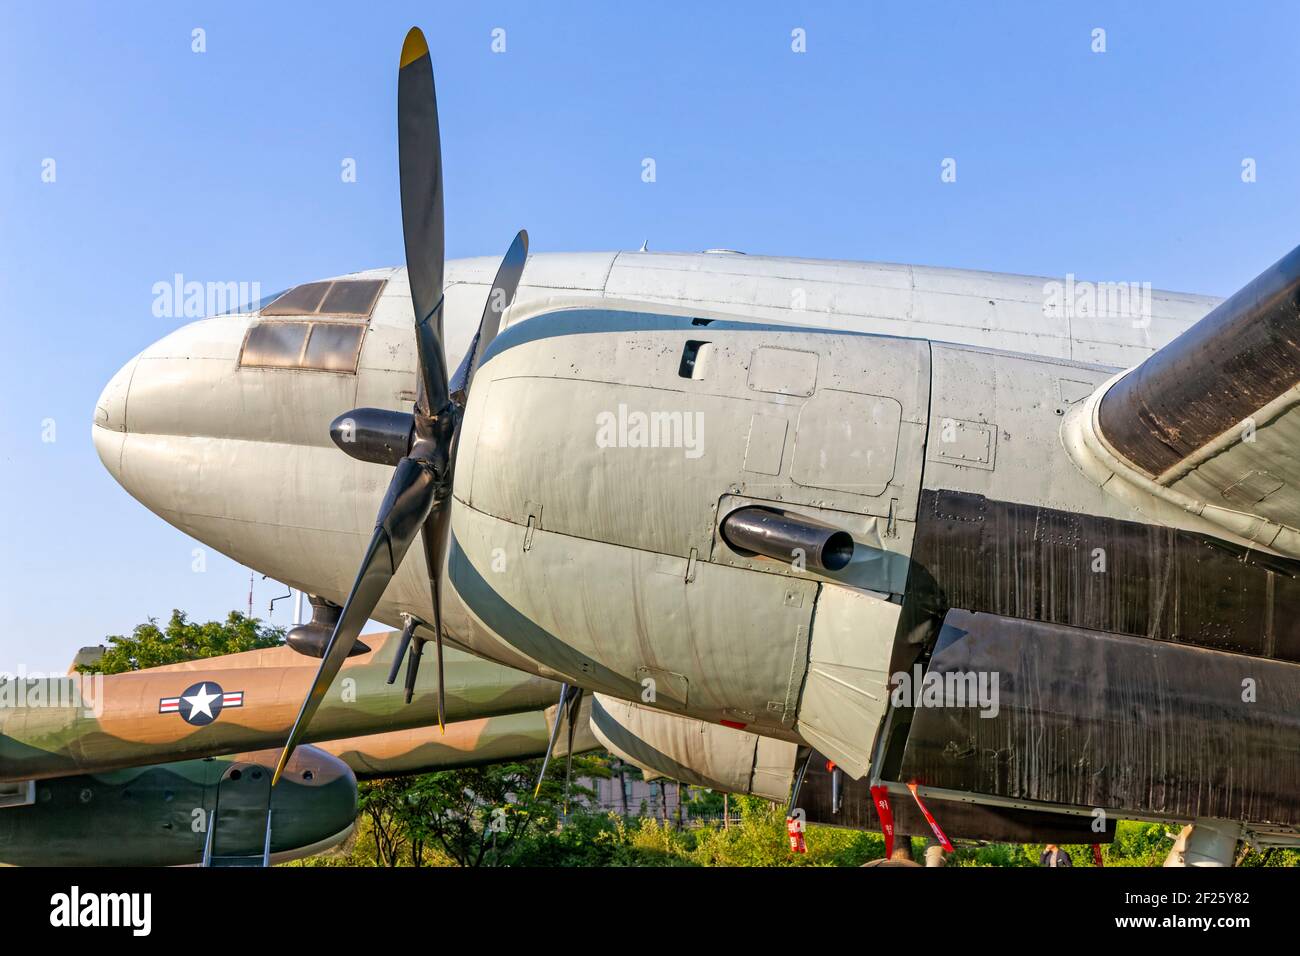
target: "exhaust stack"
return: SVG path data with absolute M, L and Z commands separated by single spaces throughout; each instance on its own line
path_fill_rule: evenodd
M 721 523 L 722 536 L 733 549 L 746 554 L 757 555 L 790 564 L 802 553 L 807 569 L 826 573 L 840 571 L 851 562 L 854 551 L 852 535 L 843 530 L 809 517 L 762 507 L 744 507 L 729 513 Z

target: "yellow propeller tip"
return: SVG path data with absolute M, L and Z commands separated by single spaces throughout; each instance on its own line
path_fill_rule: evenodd
M 288 761 L 292 755 L 292 750 L 287 749 L 282 752 L 276 768 L 273 773 L 271 787 L 274 788 L 281 778 L 287 766 Z
M 401 51 L 400 68 L 404 68 L 422 56 L 427 56 L 429 51 L 426 40 L 421 30 L 417 27 L 413 27 L 407 34 Z

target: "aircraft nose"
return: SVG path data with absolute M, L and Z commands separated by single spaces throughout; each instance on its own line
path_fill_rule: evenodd
M 127 399 L 131 381 L 138 360 L 138 356 L 126 364 L 113 376 L 104 388 L 97 401 L 94 416 L 94 424 L 99 427 L 119 432 L 126 431 L 126 417 Z
M 96 403 L 92 429 L 94 444 L 103 464 L 116 479 L 120 477 L 121 455 L 126 426 L 127 405 L 130 386 L 138 359 L 138 355 L 121 368 L 110 380 L 104 388 Z

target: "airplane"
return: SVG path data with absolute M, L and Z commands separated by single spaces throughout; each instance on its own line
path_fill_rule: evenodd
M 590 704 L 561 715 L 555 684 L 455 651 L 448 651 L 445 708 L 439 708 L 430 679 L 414 685 L 411 704 L 404 703 L 405 689 L 385 681 L 401 635 L 391 632 L 365 636 L 372 653 L 349 660 L 340 674 L 347 693 L 327 703 L 312 731 L 313 744 L 299 747 L 274 793 L 269 786 L 280 750 L 263 746 L 281 741 L 314 671 L 309 661 L 283 646 L 99 677 L 0 679 L 0 839 L 0 864 L 84 866 L 265 866 L 313 855 L 340 843 L 351 834 L 357 813 L 357 782 L 364 780 L 590 751 L 600 746 L 589 728 Z M 451 721 L 442 727 L 435 721 L 440 711 Z
M 298 649 L 320 660 L 274 770 L 278 781 L 312 728 L 368 618 L 396 628 L 412 680 L 430 640 L 439 684 L 452 648 L 564 685 L 566 694 L 634 704 L 654 747 L 684 774 L 693 761 L 681 720 L 739 733 L 737 747 L 781 744 L 806 771 L 815 753 L 829 761 L 833 804 L 851 787 L 865 819 L 924 799 L 955 814 L 954 836 L 1014 817 L 1023 833 L 1053 833 L 1067 817 L 1102 835 L 1120 818 L 1184 824 L 1186 862 L 1230 865 L 1238 842 L 1300 843 L 1300 479 L 1293 454 L 1300 365 L 1300 248 L 1227 299 L 1157 291 L 1115 304 L 1108 285 L 920 266 L 707 253 L 529 253 L 521 231 L 504 257 L 445 261 L 441 145 L 429 47 L 417 28 L 403 42 L 398 75 L 398 149 L 406 265 L 309 282 L 248 310 L 186 324 L 131 358 L 106 386 L 94 412 L 93 439 L 104 466 L 133 497 L 175 527 L 247 566 L 313 595 L 319 633 Z
M 398 632 L 365 635 L 370 652 L 344 661 L 337 698 L 328 698 L 291 765 L 290 786 L 269 791 L 275 751 L 261 748 L 282 738 L 314 669 L 291 648 L 313 636 L 310 623 L 289 632 L 293 644 L 98 677 L 0 679 L 0 822 L 0 865 L 265 866 L 312 855 L 339 844 L 353 831 L 357 781 L 508 761 L 558 757 L 601 749 L 640 769 L 648 780 L 660 777 L 721 792 L 753 795 L 784 805 L 798 776 L 807 822 L 872 829 L 871 796 L 791 743 L 668 714 L 596 693 L 569 713 L 554 703 L 557 685 L 448 648 L 443 708 L 428 672 L 412 686 L 412 701 L 390 680 L 401 640 Z M 963 812 L 962 831 L 983 840 L 1016 841 L 1029 835 L 1076 843 L 1095 837 L 1065 814 L 1048 833 L 1044 814 L 1028 829 L 1022 816 L 941 804 L 946 822 Z M 925 819 L 904 804 L 894 822 L 897 835 L 926 835 Z M 76 660 L 86 664 L 102 649 L 87 649 Z M 108 831 L 118 838 L 106 844 L 97 837 Z M 573 768 L 566 761 L 565 790 Z
M 163 762 L 264 750 L 279 745 L 314 674 L 311 664 L 287 645 L 104 676 L 101 693 L 80 695 L 92 704 L 85 707 L 75 694 L 52 687 L 70 679 L 51 678 L 28 682 L 23 697 L 0 709 L 0 780 L 38 780 L 76 773 L 101 772 Z M 448 652 L 443 707 L 439 708 L 435 688 L 426 680 L 415 685 L 410 703 L 404 702 L 404 688 L 386 683 L 399 637 L 392 632 L 366 636 L 371 653 L 349 659 L 340 674 L 340 693 L 327 701 L 309 738 L 311 743 L 436 726 L 440 709 L 449 724 L 546 709 L 558 700 L 558 684 L 459 652 Z M 41 706 L 23 704 L 39 699 Z
M 370 653 L 344 661 L 338 698 L 328 698 L 291 765 L 290 784 L 271 793 L 269 782 L 277 751 L 259 748 L 282 738 L 313 669 L 292 648 L 315 636 L 312 624 L 296 627 L 282 646 L 98 677 L 0 678 L 0 810 L 0 865 L 265 866 L 314 855 L 348 838 L 357 813 L 356 781 L 539 758 L 561 757 L 602 748 L 654 779 L 659 776 L 729 794 L 752 794 L 783 805 L 798 773 L 809 822 L 860 828 L 870 825 L 869 804 L 831 770 L 800 768 L 796 745 L 664 713 L 597 694 L 561 714 L 562 702 L 537 710 L 556 696 L 556 684 L 448 648 L 443 708 L 428 674 L 411 686 L 412 700 L 391 679 L 401 638 L 398 632 L 365 635 Z M 1024 834 L 1017 821 L 986 813 L 964 825 L 984 839 L 1013 841 Z M 898 835 L 924 835 L 927 823 L 904 807 L 897 821 Z M 1088 836 L 1063 816 L 1052 838 L 1069 843 Z M 92 662 L 103 648 L 85 648 L 73 664 Z M 565 789 L 569 788 L 573 765 L 566 760 Z

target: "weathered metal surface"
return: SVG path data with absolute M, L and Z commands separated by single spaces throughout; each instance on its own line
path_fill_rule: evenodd
M 905 617 L 914 626 L 921 619 L 937 620 L 953 607 L 1278 659 L 1300 663 L 1300 563 L 1251 552 L 1203 535 L 1132 521 L 996 500 L 962 492 L 925 490 L 922 497 Z
M 1181 819 L 1209 817 L 1289 824 L 1300 823 L 1300 666 L 1173 643 L 953 609 L 947 615 L 927 673 L 998 675 L 997 714 L 972 706 L 923 706 L 911 709 L 911 723 L 898 777 L 928 786 L 1030 801 L 1129 811 Z
M 105 391 L 93 433 L 104 464 L 132 494 L 169 522 L 242 563 L 338 602 L 345 597 L 389 476 L 386 468 L 343 457 L 328 439 L 329 422 L 346 409 L 368 406 L 406 412 L 415 396 L 415 347 L 410 331 L 411 301 L 406 271 L 385 269 L 358 275 L 387 280 L 370 321 L 356 376 L 326 375 L 300 371 L 238 368 L 237 357 L 251 315 L 192 322 L 161 340 L 126 366 Z M 531 325 L 556 296 L 584 297 L 588 304 L 622 298 L 696 304 L 751 316 L 754 331 L 785 321 L 791 342 L 812 325 L 840 331 L 927 335 L 1046 354 L 1122 361 L 1163 341 L 1210 309 L 1212 299 L 1156 295 L 1156 323 L 1136 337 L 1119 323 L 1077 319 L 1043 324 L 1041 296 L 1045 280 L 935 269 L 733 256 L 609 254 L 530 256 L 517 303 L 504 318 L 505 336 L 517 325 Z M 499 260 L 489 257 L 447 264 L 446 352 L 453 361 L 468 347 Z M 423 563 L 416 556 L 399 571 L 373 616 L 397 628 L 405 611 L 428 620 L 432 613 Z M 742 433 L 741 466 L 771 469 L 777 442 L 766 412 L 750 423 L 756 454 L 746 461 L 747 436 Z M 844 386 L 819 377 L 830 388 L 856 388 L 896 362 L 876 349 L 843 375 Z M 812 490 L 815 498 L 857 500 L 888 517 L 891 494 L 876 499 Z M 779 409 L 786 427 L 783 456 L 792 463 L 796 405 Z M 452 601 L 448 634 L 472 628 Z M 683 323 L 700 339 L 719 326 L 693 326 L 688 314 Z M 807 290 L 807 309 L 791 309 L 792 294 Z M 791 397 L 749 391 L 774 406 Z M 911 528 L 903 519 L 894 530 L 905 544 Z M 725 437 L 729 423 L 708 433 Z
M 750 507 L 733 510 L 721 520 L 720 532 L 734 550 L 761 555 L 788 564 L 800 563 L 817 571 L 841 571 L 852 560 L 854 549 L 853 538 L 848 532 L 816 520 L 769 508 Z
M 820 588 L 814 613 L 807 674 L 800 703 L 797 728 L 803 739 L 835 760 L 851 777 L 863 777 L 869 769 L 876 735 L 888 707 L 889 663 L 901 607 L 878 595 L 828 584 Z
M 1209 297 L 1157 291 L 1149 293 L 1151 320 L 1140 329 L 1128 315 L 1122 318 L 1080 314 L 1081 310 L 1053 307 L 1052 294 L 1064 278 L 1021 276 L 898 264 L 795 259 L 750 255 L 626 252 L 616 256 L 603 287 L 606 296 L 679 303 L 742 313 L 762 321 L 814 325 L 993 347 L 1025 353 L 1123 367 L 1136 363 L 1209 311 L 1219 300 Z
M 928 390 L 928 349 L 917 341 L 786 328 L 719 320 L 701 329 L 690 315 L 568 308 L 537 316 L 504 330 L 488 352 L 462 428 L 455 487 L 456 499 L 474 509 L 525 526 L 530 515 L 548 530 L 664 554 L 707 553 L 716 523 L 715 506 L 721 495 L 748 493 L 773 501 L 807 504 L 859 514 L 889 515 L 892 499 L 898 519 L 912 520 L 919 476 Z M 793 345 L 819 361 L 815 389 L 809 396 L 755 391 L 748 380 L 754 354 L 775 344 Z M 873 480 L 831 489 L 804 486 L 794 473 L 801 455 L 847 463 L 888 460 Z M 890 392 L 898 412 L 883 448 L 866 410 L 819 404 L 823 392 L 857 396 L 867 375 L 874 387 Z M 755 422 L 780 421 L 784 438 L 760 471 L 752 471 Z M 711 349 L 687 377 L 680 374 L 684 352 L 699 338 Z M 830 423 L 849 431 L 828 444 L 823 433 Z M 563 414 L 520 414 L 521 409 L 563 409 Z
M 632 700 L 651 689 L 659 707 L 711 720 L 727 720 L 789 734 L 807 656 L 807 637 L 817 584 L 698 562 L 688 582 L 689 560 L 556 533 L 543 526 L 532 534 L 530 547 L 521 547 L 527 529 L 468 508 L 458 508 L 454 514 L 451 580 L 475 623 L 467 638 L 478 653 L 496 657 L 503 646 L 579 682 L 588 689 Z
M 1100 428 L 1109 443 L 1131 462 L 1152 476 L 1160 475 L 1300 382 L 1300 251 L 1297 247 L 1212 311 L 1206 317 L 1119 380 L 1102 399 L 1099 411 Z
M 429 619 L 428 565 L 447 564 L 462 599 L 447 609 L 448 637 L 505 663 L 634 699 L 652 679 L 663 706 L 709 720 L 731 720 L 788 740 L 803 683 L 813 595 L 829 576 L 763 568 L 719 543 L 715 518 L 721 502 L 770 503 L 845 525 L 870 562 L 855 559 L 839 581 L 897 594 L 912 535 L 922 468 L 970 492 L 1129 517 L 1066 463 L 1055 435 L 1061 402 L 1104 372 L 1069 364 L 1071 359 L 1125 364 L 1143 356 L 1209 310 L 1211 300 L 1156 295 L 1152 327 L 1135 332 L 1122 322 L 1044 315 L 1045 280 L 915 268 L 740 256 L 533 256 L 503 332 L 486 354 L 470 408 L 456 487 L 450 561 L 417 555 L 403 564 L 373 614 L 394 626 L 404 612 Z M 342 456 L 328 440 L 328 422 L 350 407 L 409 410 L 416 381 L 407 275 L 397 270 L 374 274 L 387 280 L 373 313 L 355 376 L 334 374 L 325 385 L 308 372 L 239 368 L 235 362 L 250 316 L 193 323 L 147 350 L 107 388 L 95 440 L 106 465 L 134 495 L 173 524 L 250 566 L 338 602 L 346 593 L 388 476 L 385 468 Z M 705 452 L 689 459 L 681 447 L 627 456 L 617 447 L 592 455 L 598 412 L 618 413 L 620 403 L 708 414 Z M 496 259 L 448 264 L 446 352 L 453 360 L 468 345 L 496 264 Z M 936 422 L 926 420 L 930 404 L 956 421 L 953 448 L 934 452 Z M 1020 356 L 925 342 L 926 337 L 1030 353 Z M 901 628 L 924 649 L 925 621 L 908 621 Z M 519 428 L 521 407 L 554 409 Z M 843 410 L 861 414 L 861 429 L 843 433 Z M 930 355 L 944 356 L 930 396 Z M 898 421 L 896 447 L 876 447 Z M 615 297 L 669 304 L 651 307 L 612 302 Z M 769 359 L 789 367 L 774 378 Z
M 927 796 L 924 801 L 949 838 L 999 842 L 1066 843 L 1111 843 L 1114 838 L 1116 819 L 1108 819 L 1102 832 L 1092 831 L 1092 816 L 967 802 Z M 824 755 L 814 752 L 795 805 L 805 812 L 806 822 L 879 832 L 881 827 L 870 790 L 870 781 L 842 777 L 839 810 L 834 813 L 832 798 L 832 772 Z M 904 836 L 933 836 L 930 827 L 913 799 L 906 793 L 894 793 L 890 800 L 896 834 Z
M 757 795 L 773 801 L 785 801 L 793 780 L 796 744 L 766 739 L 755 734 L 725 726 L 682 717 L 597 694 L 591 709 L 591 728 L 602 745 L 620 757 L 650 773 L 725 792 Z

